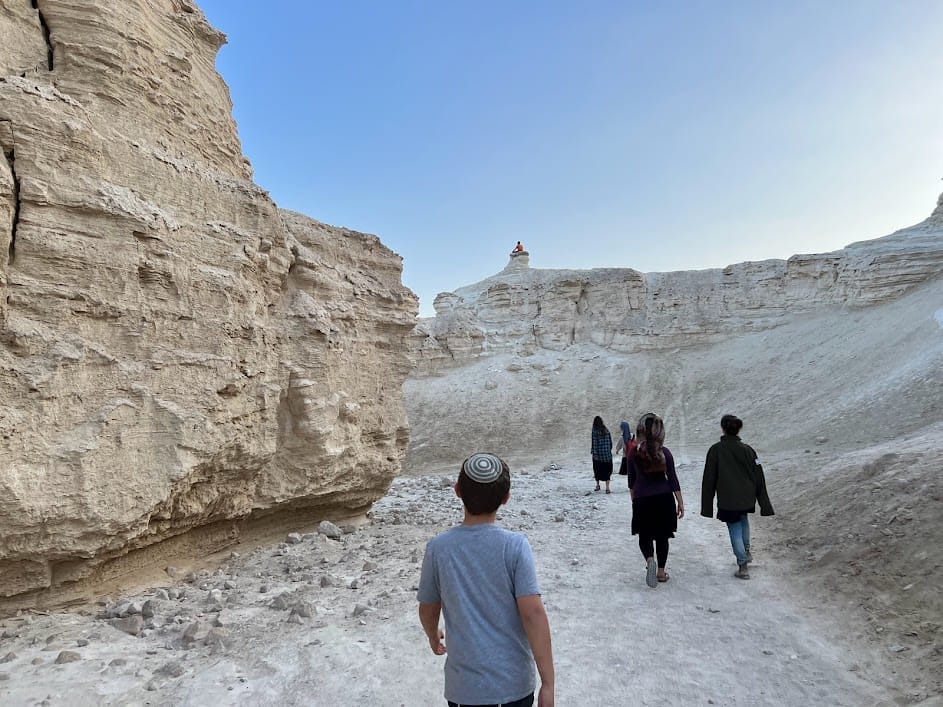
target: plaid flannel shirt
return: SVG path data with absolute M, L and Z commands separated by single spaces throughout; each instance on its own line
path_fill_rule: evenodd
M 612 461 L 612 441 L 611 436 L 608 430 L 600 432 L 593 428 L 592 433 L 592 445 L 591 452 L 593 460 L 602 461 Z

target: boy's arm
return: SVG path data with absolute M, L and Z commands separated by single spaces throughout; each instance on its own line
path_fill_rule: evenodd
M 442 655 L 446 653 L 446 647 L 443 641 L 444 637 L 444 631 L 439 627 L 439 622 L 441 611 L 441 603 L 427 604 L 419 603 L 419 618 L 424 631 L 429 641 L 430 647 L 435 655 Z
M 710 519 L 713 515 L 714 496 L 716 491 L 718 472 L 717 451 L 714 445 L 709 450 L 706 457 L 702 481 L 701 515 Z
M 539 594 L 518 597 L 516 601 L 524 629 L 528 639 L 537 667 L 541 682 L 537 703 L 538 707 L 554 707 L 554 671 L 549 623 L 542 600 Z

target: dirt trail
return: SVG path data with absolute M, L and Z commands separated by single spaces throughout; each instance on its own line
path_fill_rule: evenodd
M 8 619 L 0 653 L 16 656 L 0 666 L 0 705 L 401 705 L 407 707 L 442 705 L 442 659 L 431 654 L 417 623 L 414 590 L 425 540 L 460 519 L 460 505 L 444 477 L 400 478 L 374 509 L 372 524 L 349 530 L 339 541 L 312 534 L 295 544 L 264 547 L 228 562 L 221 572 L 200 574 L 174 586 L 184 590 L 184 599 L 157 599 L 153 627 L 132 638 L 98 617 L 72 614 L 39 617 L 27 624 Z M 671 580 L 652 591 L 645 585 L 641 557 L 628 529 L 630 505 L 623 477 L 613 476 L 613 494 L 593 493 L 588 463 L 573 461 L 557 469 L 514 474 L 511 501 L 500 515 L 501 525 L 525 532 L 533 545 L 554 639 L 559 705 L 676 704 L 755 705 L 833 705 L 892 704 L 892 696 L 856 672 L 857 651 L 829 643 L 829 618 L 799 607 L 777 561 L 763 554 L 770 518 L 754 523 L 757 560 L 749 582 L 732 577 L 735 567 L 722 524 L 697 516 L 698 468 L 690 465 L 678 469 L 689 507 L 668 561 Z M 181 635 L 193 622 L 222 623 L 223 639 L 185 641 Z M 311 616 L 292 619 L 293 611 L 271 606 L 280 594 L 313 608 Z M 81 656 L 76 662 L 53 665 L 60 649 L 70 647 Z M 155 597 L 156 588 L 138 598 Z

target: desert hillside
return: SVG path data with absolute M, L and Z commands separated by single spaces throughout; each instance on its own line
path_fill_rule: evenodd
M 927 221 L 882 239 L 857 243 L 837 253 L 691 273 L 640 274 L 633 271 L 539 271 L 513 264 L 491 279 L 440 296 L 441 315 L 421 323 L 413 340 L 418 367 L 404 385 L 411 430 L 406 471 L 419 474 L 455 467 L 470 450 L 488 449 L 514 460 L 582 458 L 588 475 L 591 420 L 598 414 L 615 431 L 620 421 L 654 410 L 666 418 L 667 444 L 685 464 L 697 465 L 718 436 L 720 415 L 731 411 L 746 421 L 742 436 L 762 455 L 778 514 L 771 525 L 777 555 L 798 571 L 786 577 L 799 589 L 812 587 L 823 603 L 848 613 L 847 633 L 855 640 L 885 642 L 889 631 L 913 641 L 898 646 L 907 666 L 939 689 L 943 567 L 943 339 L 943 234 L 940 205 Z M 834 265 L 836 276 L 816 280 L 788 274 L 795 261 Z M 552 337 L 547 302 L 563 319 Z M 685 494 L 699 495 L 699 477 L 689 477 Z M 898 277 L 887 276 L 891 262 Z

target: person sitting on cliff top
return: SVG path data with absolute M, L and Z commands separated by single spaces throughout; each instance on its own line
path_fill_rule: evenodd
M 517 241 L 516 245 L 511 252 L 511 255 L 514 256 L 520 253 L 523 253 L 525 249 L 521 242 L 522 241 Z

